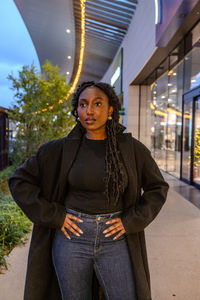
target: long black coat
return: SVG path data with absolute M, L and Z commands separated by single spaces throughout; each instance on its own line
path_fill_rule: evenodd
M 65 218 L 66 212 L 64 205 L 64 200 L 67 188 L 67 176 L 78 151 L 83 133 L 78 124 L 67 137 L 49 142 L 40 147 L 36 155 L 27 160 L 23 165 L 19 167 L 9 179 L 9 186 L 14 199 L 21 208 L 34 224 L 28 262 L 24 300 L 60 300 L 61 296 L 56 276 L 52 262 L 51 252 L 52 244 L 56 229 L 61 228 Z M 117 138 L 119 147 L 128 176 L 128 186 L 126 190 L 122 220 L 124 226 L 126 231 L 128 245 L 130 252 L 137 292 L 137 300 L 151 300 L 150 282 L 144 233 L 144 229 L 157 215 L 165 201 L 168 189 L 168 185 L 164 180 L 155 162 L 151 156 L 150 151 L 141 143 L 132 137 L 130 133 L 123 133 L 124 127 L 119 132 Z M 100 299 L 101 292 L 97 291 L 98 283 L 94 275 L 93 299 Z

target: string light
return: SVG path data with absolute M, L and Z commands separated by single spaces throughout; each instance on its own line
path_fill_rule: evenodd
M 77 73 L 75 77 L 74 81 L 69 91 L 69 94 L 73 93 L 79 80 L 82 68 L 84 55 L 85 45 L 85 4 L 86 0 L 80 0 L 81 12 L 81 41 L 80 52 L 79 63 Z
M 84 55 L 85 45 L 85 4 L 86 0 L 80 0 L 81 12 L 81 39 L 80 54 L 78 67 L 76 75 L 73 83 L 65 99 L 60 100 L 57 102 L 61 103 L 65 102 L 64 101 L 68 99 L 68 98 L 74 91 L 76 87 L 79 80 L 82 68 Z
M 58 103 L 61 104 L 69 98 L 69 97 L 74 91 L 79 80 L 82 68 L 84 55 L 85 45 L 85 4 L 86 0 L 80 0 L 81 12 L 81 39 L 80 54 L 78 67 L 76 75 L 73 83 L 69 91 L 66 96 L 62 99 L 59 100 Z M 44 112 L 50 109 L 51 110 L 52 110 L 54 106 L 50 106 L 50 107 L 40 110 Z M 34 113 L 36 114 L 41 113 L 38 111 Z

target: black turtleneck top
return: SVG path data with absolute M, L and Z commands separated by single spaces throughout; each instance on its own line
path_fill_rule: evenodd
M 114 199 L 110 199 L 110 201 L 106 198 L 105 191 L 106 170 L 105 161 L 107 139 L 103 140 L 94 140 L 83 137 L 79 151 L 75 160 L 72 166 L 68 175 L 67 189 L 67 193 L 65 201 L 65 206 L 69 208 L 89 214 L 99 214 L 115 212 L 123 209 L 123 194 L 120 198 L 116 204 Z M 128 183 L 128 177 L 124 168 L 125 177 L 126 177 L 126 187 Z

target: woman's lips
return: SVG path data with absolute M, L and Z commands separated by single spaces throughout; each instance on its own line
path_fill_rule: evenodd
M 84 121 L 88 124 L 93 124 L 95 121 L 95 119 L 87 119 Z

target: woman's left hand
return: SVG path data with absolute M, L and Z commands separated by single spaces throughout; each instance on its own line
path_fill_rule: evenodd
M 121 218 L 115 218 L 111 220 L 106 222 L 106 224 L 113 224 L 113 225 L 109 227 L 105 230 L 104 229 L 103 233 L 108 233 L 104 236 L 107 237 L 108 237 L 118 232 L 118 234 L 112 239 L 114 240 L 118 238 L 126 232 L 125 229 L 121 220 Z

